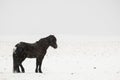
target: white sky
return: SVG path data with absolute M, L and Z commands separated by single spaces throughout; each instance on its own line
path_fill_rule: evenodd
M 82 35 L 97 35 L 95 36 L 101 35 L 105 35 L 120 36 L 120 0 L 0 0 L 0 35 L 28 35 L 35 34 L 33 35 L 40 34 L 63 34 Z

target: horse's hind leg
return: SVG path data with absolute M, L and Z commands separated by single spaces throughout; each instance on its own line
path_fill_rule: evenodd
M 23 58 L 20 59 L 20 65 L 19 65 L 21 68 L 21 70 L 24 74 L 25 70 L 23 66 L 22 63 L 26 58 L 24 55 Z
M 17 70 L 18 73 L 20 73 L 19 65 L 16 70 Z
M 24 74 L 25 70 L 23 66 L 22 65 L 21 63 L 20 65 L 21 69 Z
M 20 73 L 20 70 L 18 65 L 16 66 L 14 66 L 14 73 Z

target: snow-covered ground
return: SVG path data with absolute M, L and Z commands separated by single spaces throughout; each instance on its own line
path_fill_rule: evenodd
M 12 59 L 12 54 L 14 46 L 14 45 L 20 41 L 30 42 L 31 43 L 36 41 L 43 37 L 33 36 L 35 37 L 28 36 L 30 37 L 26 36 L 22 37 L 18 36 L 1 37 L 0 40 L 0 80 L 120 80 L 120 38 L 116 37 L 91 37 L 71 36 L 73 35 L 69 36 L 57 35 L 58 43 L 58 47 L 57 49 L 49 48 L 47 53 L 44 59 L 42 66 L 43 74 L 37 73 L 35 73 L 35 66 L 36 60 L 34 59 L 26 59 L 23 63 L 24 68 L 25 66 L 26 73 L 18 73 L 14 74 L 12 71 L 12 64 L 13 66 Z

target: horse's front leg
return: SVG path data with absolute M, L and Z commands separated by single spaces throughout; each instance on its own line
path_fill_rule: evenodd
M 36 67 L 35 72 L 38 73 L 38 66 L 39 66 L 38 62 L 38 58 L 36 58 Z
M 42 60 L 44 59 L 40 59 L 39 64 L 39 72 L 42 73 L 41 67 L 42 65 Z
M 42 73 L 41 67 L 42 61 L 41 59 L 37 59 L 36 62 L 36 67 L 35 72 L 37 73 L 39 73 L 37 72 Z
M 37 60 L 36 71 L 37 72 L 42 73 L 41 67 L 44 56 L 40 56 Z

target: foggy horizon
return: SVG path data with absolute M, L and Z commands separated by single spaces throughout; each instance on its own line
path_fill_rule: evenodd
M 77 35 L 98 36 L 120 36 L 120 5 L 120 1 L 116 0 L 90 0 L 92 1 L 88 0 L 56 0 L 58 1 L 53 0 L 47 1 L 49 0 L 43 0 L 45 1 L 39 0 L 20 0 L 22 1 L 16 0 L 7 0 L 3 1 L 4 0 L 0 1 L 0 36 L 8 35 L 6 36 L 15 35 L 30 35 L 49 34 Z

